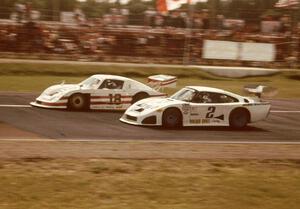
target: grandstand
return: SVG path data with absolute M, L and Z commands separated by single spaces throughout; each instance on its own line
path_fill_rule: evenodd
M 147 63 L 207 65 L 253 66 L 272 67 L 299 67 L 300 53 L 300 27 L 295 24 L 291 25 L 291 18 L 287 15 L 274 19 L 268 16 L 254 22 L 246 20 L 226 18 L 222 15 L 218 15 L 213 19 L 207 15 L 208 11 L 194 12 L 190 20 L 185 10 L 174 11 L 167 16 L 163 16 L 151 10 L 147 11 L 141 16 L 137 24 L 124 12 L 113 11 L 109 14 L 103 15 L 102 18 L 90 18 L 84 21 L 78 21 L 76 16 L 72 17 L 72 12 L 66 13 L 65 21 L 55 21 L 43 20 L 48 18 L 43 17 L 17 19 L 13 14 L 11 19 L 0 19 L 0 58 L 29 58 L 97 61 Z M 220 49 L 213 51 L 206 46 L 207 41 L 216 41 Z M 267 53 L 272 55 L 264 59 L 260 59 Z M 233 53 L 232 57 L 228 57 L 225 53 Z M 263 48 L 269 48 L 265 52 Z M 206 56 L 207 53 L 214 56 Z M 262 51 L 257 50 L 260 47 Z

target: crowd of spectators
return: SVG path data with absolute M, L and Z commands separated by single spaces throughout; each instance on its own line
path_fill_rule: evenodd
M 206 62 L 202 58 L 202 54 L 203 40 L 207 39 L 212 40 L 220 40 L 248 42 L 274 43 L 276 46 L 276 62 L 285 62 L 293 59 L 299 62 L 300 48 L 299 38 L 300 36 L 300 29 L 291 31 L 291 22 L 288 16 L 284 16 L 275 24 L 273 20 L 269 18 L 265 18 L 260 24 L 248 24 L 241 20 L 228 20 L 222 15 L 218 15 L 212 20 L 207 11 L 194 12 L 190 22 L 187 13 L 180 11 L 175 11 L 166 16 L 159 14 L 152 9 L 145 11 L 143 25 L 135 26 L 129 25 L 128 20 L 128 11 L 124 11 L 112 10 L 110 14 L 104 15 L 102 19 L 95 19 L 87 21 L 80 20 L 75 24 L 50 23 L 39 21 L 34 21 L 29 18 L 21 23 L 19 17 L 17 23 L 4 23 L 0 24 L 0 52 L 40 53 L 52 55 L 57 54 L 61 55 L 61 57 L 68 56 L 73 59 L 90 58 L 94 60 L 106 60 L 110 58 L 123 57 L 126 61 L 133 62 L 138 60 L 137 57 L 152 59 L 159 59 L 161 63 L 169 63 L 170 59 L 174 63 L 182 63 L 185 56 L 189 56 L 189 63 L 196 64 Z M 76 22 L 81 16 L 80 11 L 76 11 L 78 15 L 74 16 Z M 268 28 L 263 31 L 263 27 Z

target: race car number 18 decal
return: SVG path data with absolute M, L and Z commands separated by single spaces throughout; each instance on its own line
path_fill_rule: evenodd
M 120 104 L 121 102 L 121 94 L 117 94 L 113 95 L 114 94 L 109 94 L 109 99 L 111 104 Z
M 214 116 L 214 112 L 215 114 L 216 107 L 212 106 L 208 108 L 208 111 L 206 115 L 206 118 L 213 118 Z

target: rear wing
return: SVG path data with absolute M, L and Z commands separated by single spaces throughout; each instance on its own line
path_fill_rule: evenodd
M 175 76 L 167 75 L 159 74 L 161 75 L 157 75 L 149 76 L 148 79 L 148 85 L 152 87 L 154 89 L 160 91 L 158 90 L 162 90 L 166 87 L 171 88 L 175 88 L 177 83 L 177 77 Z
M 245 86 L 244 85 L 244 90 L 246 93 L 254 95 L 260 98 L 262 97 L 267 98 L 274 97 L 278 92 L 277 88 L 261 85 L 254 84 L 250 84 Z

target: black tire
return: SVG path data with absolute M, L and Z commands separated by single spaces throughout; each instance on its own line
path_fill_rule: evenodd
M 131 104 L 133 104 L 138 101 L 149 97 L 150 96 L 146 93 L 144 92 L 140 92 L 138 93 L 133 96 Z
M 74 94 L 69 98 L 68 103 L 68 109 L 76 111 L 80 111 L 88 109 L 88 100 L 86 96 L 82 94 L 76 93 L 78 94 Z
M 182 126 L 182 115 L 180 111 L 176 108 L 170 108 L 166 110 L 165 110 L 162 117 L 162 123 L 163 127 L 168 128 L 178 128 Z
M 250 120 L 250 116 L 248 111 L 247 110 L 242 108 L 238 108 L 238 109 L 233 110 L 230 115 L 229 120 L 230 126 L 234 128 L 242 128 L 246 127 Z

